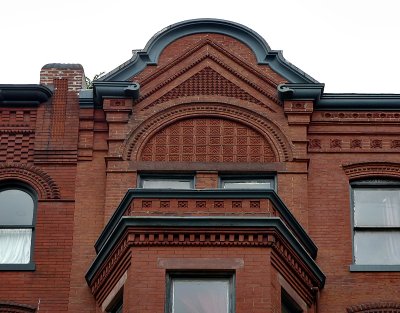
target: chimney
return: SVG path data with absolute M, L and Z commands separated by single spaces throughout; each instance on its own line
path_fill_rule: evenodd
M 81 88 L 86 88 L 85 76 L 83 67 L 79 64 L 50 63 L 43 66 L 40 72 L 40 84 L 47 86 L 55 86 L 57 80 L 67 80 L 68 91 L 74 91 L 78 93 Z

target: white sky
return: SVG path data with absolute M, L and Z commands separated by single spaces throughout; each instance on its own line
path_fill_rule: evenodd
M 108 72 L 130 58 L 132 49 L 142 49 L 154 34 L 167 26 L 184 20 L 196 18 L 216 18 L 230 20 L 245 25 L 260 34 L 274 50 L 282 50 L 285 58 L 320 82 L 325 83 L 325 92 L 386 93 L 400 93 L 400 1 L 394 0 L 280 0 L 203 0 L 199 1 L 181 0 L 50 0 L 0 0 L 0 83 L 38 83 L 40 68 L 47 63 L 79 63 L 83 65 L 86 75 L 91 78 L 97 73 Z

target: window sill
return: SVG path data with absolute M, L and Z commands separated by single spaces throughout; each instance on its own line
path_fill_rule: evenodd
M 35 263 L 29 263 L 27 264 L 0 264 L 0 271 L 35 271 Z
M 350 272 L 395 272 L 400 271 L 400 264 L 398 265 L 365 265 L 354 264 L 350 265 Z

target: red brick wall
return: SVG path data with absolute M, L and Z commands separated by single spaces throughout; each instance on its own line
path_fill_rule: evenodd
M 238 258 L 243 260 L 243 267 L 233 270 L 228 268 L 227 271 L 235 273 L 236 283 L 235 287 L 236 297 L 236 312 L 240 313 L 245 312 L 271 312 L 271 268 L 269 258 L 269 250 L 260 248 L 238 248 L 234 247 L 224 248 L 189 247 L 150 247 L 148 248 L 136 248 L 132 249 L 132 265 L 128 271 L 128 277 L 124 294 L 124 313 L 149 312 L 163 312 L 166 296 L 165 290 L 166 284 L 166 271 L 169 269 L 161 268 L 158 264 L 158 260 L 162 258 L 175 258 L 182 259 L 193 258 L 229 258 L 227 259 Z M 220 264 L 215 264 L 215 268 L 220 268 Z M 217 271 L 224 271 L 222 268 Z M 196 268 L 192 271 L 196 272 Z

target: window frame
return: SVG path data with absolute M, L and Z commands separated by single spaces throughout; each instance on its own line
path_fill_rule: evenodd
M 19 190 L 24 192 L 28 194 L 32 198 L 33 202 L 33 206 L 32 223 L 30 226 L 24 225 L 4 225 L 0 224 L 0 229 L 31 229 L 32 231 L 31 235 L 30 258 L 29 263 L 0 263 L 0 271 L 35 271 L 34 252 L 36 232 L 36 220 L 37 216 L 38 196 L 36 192 L 33 188 L 26 184 L 22 183 L 18 181 L 10 180 L 12 181 L 5 181 L 0 183 L 0 192 L 11 190 Z
M 223 187 L 223 183 L 227 181 L 234 181 L 245 182 L 251 180 L 267 180 L 271 182 L 271 188 L 265 189 L 266 190 L 272 190 L 277 191 L 276 188 L 277 184 L 276 183 L 276 176 L 274 175 L 262 174 L 221 174 L 218 178 L 218 189 L 229 190 L 235 190 L 235 188 L 225 188 Z M 237 189 L 246 190 L 264 190 L 261 188 L 262 189 L 257 188 L 253 189 L 249 188 L 250 189 L 243 189 L 239 188 Z
M 234 271 L 167 271 L 166 274 L 166 292 L 165 309 L 165 313 L 172 313 L 173 279 L 213 279 L 224 278 L 229 281 L 229 296 L 228 313 L 236 313 L 236 297 L 235 288 L 236 284 L 235 273 Z
M 378 231 L 384 232 L 385 230 L 390 231 L 396 230 L 400 231 L 400 226 L 355 226 L 355 198 L 354 193 L 355 189 L 373 189 L 398 188 L 400 192 L 400 180 L 397 180 L 389 178 L 375 177 L 350 182 L 350 197 L 351 221 L 352 255 L 352 263 L 350 266 L 350 272 L 395 272 L 400 271 L 400 259 L 398 264 L 355 264 L 355 235 L 357 231 Z
M 194 174 L 190 174 L 160 173 L 143 173 L 138 175 L 137 182 L 137 188 L 144 189 L 164 189 L 166 188 L 144 188 L 143 185 L 143 181 L 147 179 L 162 180 L 188 180 L 190 183 L 190 188 L 184 189 L 185 190 L 190 190 L 195 189 L 195 176 Z M 167 189 L 178 190 L 182 190 L 182 188 L 167 188 Z

